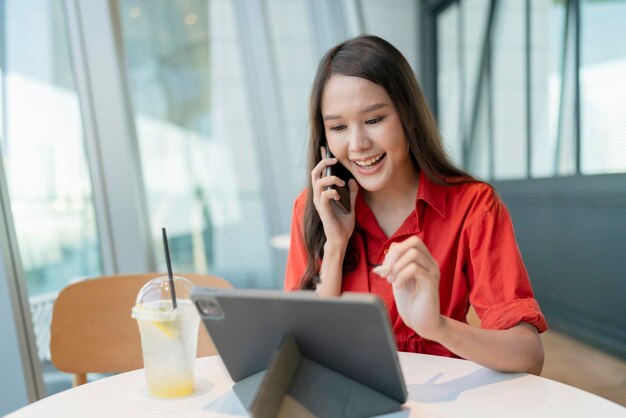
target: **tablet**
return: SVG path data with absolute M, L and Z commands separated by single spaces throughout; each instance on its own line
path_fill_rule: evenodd
M 289 334 L 294 337 L 303 356 L 380 392 L 401 403 L 406 402 L 407 392 L 399 364 L 395 342 L 386 310 L 383 303 L 377 296 L 363 293 L 344 293 L 341 297 L 331 298 L 320 297 L 311 291 L 289 292 L 258 290 L 219 289 L 194 287 L 191 297 L 233 381 L 237 382 L 267 368 L 272 356 L 279 348 L 284 336 Z

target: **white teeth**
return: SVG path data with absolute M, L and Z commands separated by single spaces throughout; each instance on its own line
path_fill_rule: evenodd
M 358 161 L 354 161 L 355 163 L 361 167 L 367 167 L 372 165 L 379 161 L 384 155 L 384 153 L 368 160 Z

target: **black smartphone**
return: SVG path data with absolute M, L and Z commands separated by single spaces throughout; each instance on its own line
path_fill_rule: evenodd
M 348 185 L 348 180 L 353 177 L 350 172 L 339 162 L 331 166 L 327 166 L 325 172 L 325 176 L 333 175 L 345 181 L 345 185 L 341 187 L 335 185 L 326 187 L 326 191 L 332 188 L 338 191 L 340 199 L 339 201 L 332 200 L 332 203 L 342 211 L 345 213 L 350 213 L 351 209 L 350 198 L 350 193 Z M 326 158 L 334 158 L 327 144 L 326 147 Z

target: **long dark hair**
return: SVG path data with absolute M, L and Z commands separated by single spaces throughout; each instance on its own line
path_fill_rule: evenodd
M 438 127 L 410 66 L 402 54 L 392 45 L 379 37 L 368 35 L 362 35 L 342 43 L 329 50 L 320 62 L 310 96 L 309 112 L 310 132 L 307 176 L 310 180 L 310 173 L 321 160 L 320 147 L 326 144 L 325 130 L 321 112 L 321 97 L 326 84 L 332 75 L 337 74 L 363 78 L 384 88 L 398 111 L 399 115 L 409 147 L 411 160 L 415 167 L 420 170 L 431 180 L 442 185 L 474 180 L 469 175 L 456 167 L 451 163 L 442 144 Z M 300 284 L 302 289 L 314 289 L 319 281 L 319 268 L 326 239 L 321 220 L 313 202 L 312 184 L 310 183 L 304 215 L 304 235 L 308 256 L 308 263 Z M 344 258 L 343 269 L 344 274 L 354 270 L 358 262 L 358 256 L 354 248 L 354 232 Z

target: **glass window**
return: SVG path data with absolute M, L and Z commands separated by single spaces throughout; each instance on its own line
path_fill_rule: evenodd
M 492 159 L 492 149 L 493 137 L 492 120 L 490 116 L 489 87 L 485 81 L 480 85 L 480 90 L 476 90 L 475 94 L 477 94 L 479 99 L 476 103 L 476 113 L 470 113 L 471 119 L 467 129 L 467 135 L 469 139 L 469 144 L 466 149 L 467 151 L 464 165 L 471 174 L 479 178 L 487 180 L 491 178 L 493 174 Z
M 571 174 L 575 173 L 574 95 L 574 77 L 575 73 L 574 48 L 572 32 L 575 28 L 567 12 L 567 3 L 559 0 L 532 0 L 531 5 L 531 62 L 532 140 L 531 173 L 532 177 L 546 177 Z
M 526 11 L 526 2 L 496 2 L 490 60 L 482 61 L 487 52 L 485 42 L 491 3 L 487 0 L 466 0 L 449 5 L 437 15 L 438 43 L 438 98 L 440 105 L 439 120 L 445 142 L 455 161 L 476 176 L 501 180 L 522 178 L 571 175 L 576 173 L 576 110 L 574 96 L 576 84 L 575 26 L 573 9 L 570 3 L 560 0 L 530 0 L 530 54 L 527 54 Z M 530 61 L 530 91 L 527 85 L 527 55 Z M 596 154 L 609 155 L 601 146 L 594 150 Z M 530 100 L 531 115 L 527 115 L 527 100 Z M 460 115 L 457 128 L 454 121 L 457 111 Z M 531 155 L 527 155 L 529 131 Z
M 304 0 L 266 0 L 266 5 L 268 24 L 270 31 L 275 66 L 282 104 L 281 112 L 286 125 L 287 137 L 290 148 L 287 153 L 288 157 L 289 172 L 296 174 L 285 178 L 295 198 L 300 191 L 308 184 L 309 177 L 306 173 L 308 145 L 308 100 L 318 62 L 315 56 L 313 35 L 310 25 L 311 18 L 309 14 L 308 2 Z
M 580 79 L 581 109 L 581 170 L 583 174 L 613 173 L 626 171 L 626 55 L 626 28 L 624 24 L 626 19 L 626 0 L 598 1 L 583 0 L 581 4 L 581 66 L 579 75 Z
M 380 36 L 391 43 L 403 53 L 415 72 L 417 68 L 418 40 L 417 23 L 418 13 L 417 9 L 418 3 L 412 0 L 395 0 L 391 2 L 384 0 L 360 0 L 360 5 L 364 22 L 364 32 L 370 34 Z
M 39 355 L 44 367 L 44 381 L 48 395 L 71 387 L 71 377 L 62 378 L 55 372 L 49 361 L 49 329 L 53 303 L 59 290 L 72 281 L 102 273 L 98 235 L 96 224 L 89 173 L 87 168 L 80 106 L 74 84 L 62 1 L 38 0 L 28 2 L 9 0 L 0 3 L 5 20 L 0 28 L 0 35 L 5 53 L 2 73 L 5 88 L 2 92 L 3 136 L 2 149 L 12 212 L 22 266 L 25 273 L 34 329 Z
M 463 74 L 461 84 L 463 90 L 461 94 L 462 118 L 462 140 L 464 145 L 463 162 L 463 167 L 472 174 L 484 179 L 488 178 L 492 174 L 490 170 L 490 145 L 492 132 L 489 119 L 489 103 L 490 97 L 486 68 L 481 72 L 481 60 L 486 47 L 484 43 L 487 27 L 489 12 L 489 0 L 466 0 L 461 3 L 460 8 L 459 29 L 461 36 L 460 48 L 462 48 L 460 61 Z
M 282 279 L 271 277 L 269 237 L 260 179 L 260 164 L 253 139 L 253 129 L 245 83 L 245 76 L 233 0 L 191 0 L 180 2 L 165 0 L 119 0 L 119 7 L 128 75 L 155 252 L 160 270 L 165 270 L 160 231 L 163 226 L 167 228 L 173 265 L 176 271 L 207 272 L 226 278 L 238 287 L 276 287 Z
M 437 18 L 437 55 L 438 61 L 437 66 L 438 70 L 437 79 L 438 86 L 437 90 L 439 107 L 438 121 L 444 144 L 450 156 L 456 164 L 462 165 L 462 137 L 463 127 L 461 94 L 463 94 L 462 79 L 461 55 L 463 47 L 460 43 L 459 19 L 460 17 L 459 8 L 456 4 L 445 9 Z
M 526 174 L 527 149 L 526 108 L 526 72 L 525 1 L 506 1 L 499 4 L 497 12 L 497 22 L 494 28 L 493 39 L 491 91 L 493 118 L 493 178 L 499 180 L 525 178 Z
M 490 160 L 490 145 L 493 135 L 490 119 L 490 91 L 488 83 L 488 68 L 484 68 L 481 74 L 481 61 L 484 50 L 484 41 L 490 4 L 485 0 L 469 0 L 448 6 L 437 17 L 438 96 L 439 104 L 439 123 L 444 143 L 454 162 L 478 177 L 487 178 L 491 175 Z

